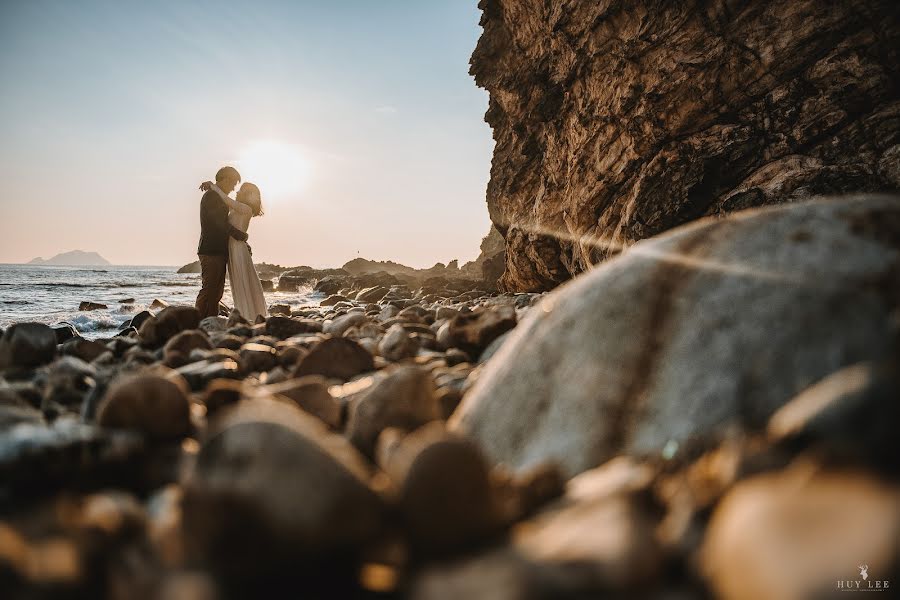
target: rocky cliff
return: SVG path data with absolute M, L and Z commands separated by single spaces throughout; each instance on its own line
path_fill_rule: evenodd
M 472 75 L 491 95 L 486 121 L 491 125 L 496 143 L 487 195 L 491 219 L 505 237 L 507 252 L 501 286 L 508 290 L 547 290 L 637 241 L 704 215 L 717 215 L 752 206 L 789 202 L 816 194 L 898 190 L 900 178 L 900 5 L 889 0 L 840 2 L 712 1 L 481 0 L 483 34 L 472 57 Z

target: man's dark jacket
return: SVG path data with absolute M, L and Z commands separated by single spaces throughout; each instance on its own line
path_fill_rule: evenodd
M 228 208 L 216 192 L 211 189 L 203 195 L 200 206 L 201 234 L 198 249 L 198 255 L 213 255 L 228 256 L 228 241 L 232 227 L 228 220 Z

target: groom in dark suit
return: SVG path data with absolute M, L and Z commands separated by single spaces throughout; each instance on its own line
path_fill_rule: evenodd
M 228 256 L 229 236 L 245 242 L 248 238 L 247 234 L 231 226 L 228 220 L 228 208 L 216 192 L 210 189 L 202 197 L 200 208 L 201 234 L 198 251 L 201 268 L 202 286 L 195 303 L 201 318 L 218 315 L 218 307 L 224 292 L 224 288 Z M 216 174 L 216 184 L 226 195 L 231 193 L 241 180 L 240 174 L 233 167 L 227 166 L 220 169 Z

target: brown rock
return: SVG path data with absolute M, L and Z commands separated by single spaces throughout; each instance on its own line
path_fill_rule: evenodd
M 417 551 L 435 554 L 456 551 L 484 540 L 500 528 L 500 520 L 494 504 L 487 463 L 477 447 L 466 439 L 446 432 L 442 423 L 432 422 L 406 435 L 395 429 L 386 429 L 379 438 L 378 463 L 398 488 L 398 503 L 406 531 Z
M 726 600 L 739 600 L 772 596 L 772 589 L 782 598 L 810 598 L 826 592 L 837 593 L 837 581 L 853 586 L 860 580 L 863 586 L 886 579 L 898 561 L 897 541 L 900 537 L 900 487 L 877 480 L 864 472 L 818 470 L 816 465 L 800 460 L 786 471 L 758 476 L 738 483 L 716 509 L 709 524 L 701 553 L 701 568 L 718 596 Z M 867 565 L 868 582 L 861 580 L 858 565 Z
M 441 417 L 440 409 L 435 396 L 434 384 L 430 373 L 426 370 L 411 366 L 399 367 L 387 374 L 380 374 L 373 378 L 369 387 L 353 398 L 349 407 L 346 434 L 356 447 L 368 456 L 373 456 L 377 439 L 382 430 L 389 427 L 411 430 Z
M 288 399 L 304 411 L 317 417 L 330 427 L 337 430 L 342 426 L 343 416 L 342 404 L 329 393 L 327 383 L 324 377 L 312 375 L 287 380 L 281 383 L 263 386 L 259 388 L 257 393 L 279 397 Z
M 188 557 L 200 558 L 228 580 L 244 580 L 265 574 L 282 576 L 306 569 L 315 569 L 316 561 L 326 562 L 337 554 L 351 554 L 374 537 L 381 526 L 383 503 L 369 486 L 369 470 L 364 460 L 342 436 L 330 433 L 320 421 L 286 402 L 258 398 L 243 402 L 217 420 L 197 456 L 195 468 L 186 485 L 183 505 Z
M 457 347 L 473 355 L 478 355 L 483 350 L 496 338 L 515 327 L 517 322 L 515 310 L 512 306 L 502 305 L 496 307 L 484 309 L 465 314 L 459 314 L 448 322 L 447 333 L 453 347 Z
M 376 302 L 384 298 L 390 290 L 390 288 L 383 286 L 373 286 L 362 290 L 356 295 L 356 300 L 360 302 Z
M 223 408 L 234 405 L 241 400 L 244 389 L 244 385 L 242 381 L 230 379 L 215 379 L 208 384 L 202 397 L 207 410 L 207 415 L 211 416 Z
M 288 346 L 286 341 L 285 345 L 277 348 L 277 356 L 279 364 L 286 369 L 293 370 L 299 362 L 302 357 L 306 355 L 308 351 L 304 348 L 300 346 L 291 344 Z
M 87 340 L 83 338 L 75 338 L 68 341 L 63 345 L 61 350 L 63 355 L 74 356 L 89 363 L 109 349 L 102 343 L 94 340 Z
M 357 310 L 335 318 L 330 324 L 326 324 L 323 329 L 324 333 L 330 334 L 336 336 L 342 336 L 345 332 L 351 328 L 365 323 L 368 319 L 364 312 Z
M 97 416 L 98 424 L 106 427 L 137 430 L 151 437 L 160 438 L 169 438 L 187 435 L 191 430 L 189 403 L 186 387 L 178 376 L 165 377 L 158 375 L 136 375 L 122 377 L 112 384 L 99 405 Z
M 56 334 L 49 326 L 39 323 L 16 323 L 5 330 L 0 338 L 0 369 L 13 367 L 32 368 L 50 362 L 55 358 L 57 349 Z
M 284 316 L 290 316 L 291 312 L 290 306 L 286 304 L 274 304 L 269 306 L 268 313 L 273 316 L 279 315 Z
M 302 357 L 293 373 L 295 377 L 306 375 L 319 375 L 346 380 L 356 375 L 375 369 L 372 355 L 353 340 L 339 337 L 332 337 L 324 340 L 313 346 L 309 353 Z
M 103 309 L 107 309 L 108 306 L 104 304 L 87 301 L 82 301 L 79 305 L 78 311 L 90 311 Z
M 279 339 L 286 339 L 299 334 L 314 333 L 322 330 L 322 326 L 319 322 L 309 319 L 296 319 L 291 317 L 281 316 L 273 316 L 266 319 L 265 330 L 266 334 Z
M 190 329 L 197 329 L 200 321 L 199 313 L 194 307 L 182 306 L 173 306 L 162 309 L 157 315 L 151 317 L 144 321 L 139 330 L 139 337 L 142 345 L 151 348 L 158 348 L 179 332 Z
M 194 350 L 199 349 L 208 350 L 212 350 L 212 345 L 206 334 L 199 330 L 187 330 L 177 334 L 167 341 L 163 349 L 164 359 L 168 362 L 173 354 L 177 353 L 186 357 Z
M 398 361 L 415 356 L 419 348 L 419 342 L 410 336 L 406 329 L 401 324 L 394 324 L 390 328 L 384 335 L 378 344 L 378 351 L 380 355 L 389 360 L 394 361 Z
M 277 353 L 276 349 L 268 345 L 253 343 L 246 343 L 240 348 L 239 355 L 239 364 L 243 373 L 266 372 L 278 365 Z
M 332 306 L 340 302 L 347 301 L 348 298 L 339 294 L 333 294 L 319 302 L 321 306 Z

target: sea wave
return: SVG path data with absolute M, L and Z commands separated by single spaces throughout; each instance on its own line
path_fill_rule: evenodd
M 29 282 L 25 283 L 0 283 L 0 287 L 33 288 L 91 288 L 108 289 L 145 287 L 146 284 L 134 282 L 118 282 L 106 283 L 102 282 L 94 283 L 51 282 Z
M 72 317 L 68 320 L 80 333 L 109 330 L 118 330 L 123 322 L 121 318 L 114 318 L 108 315 L 96 315 L 80 314 Z

